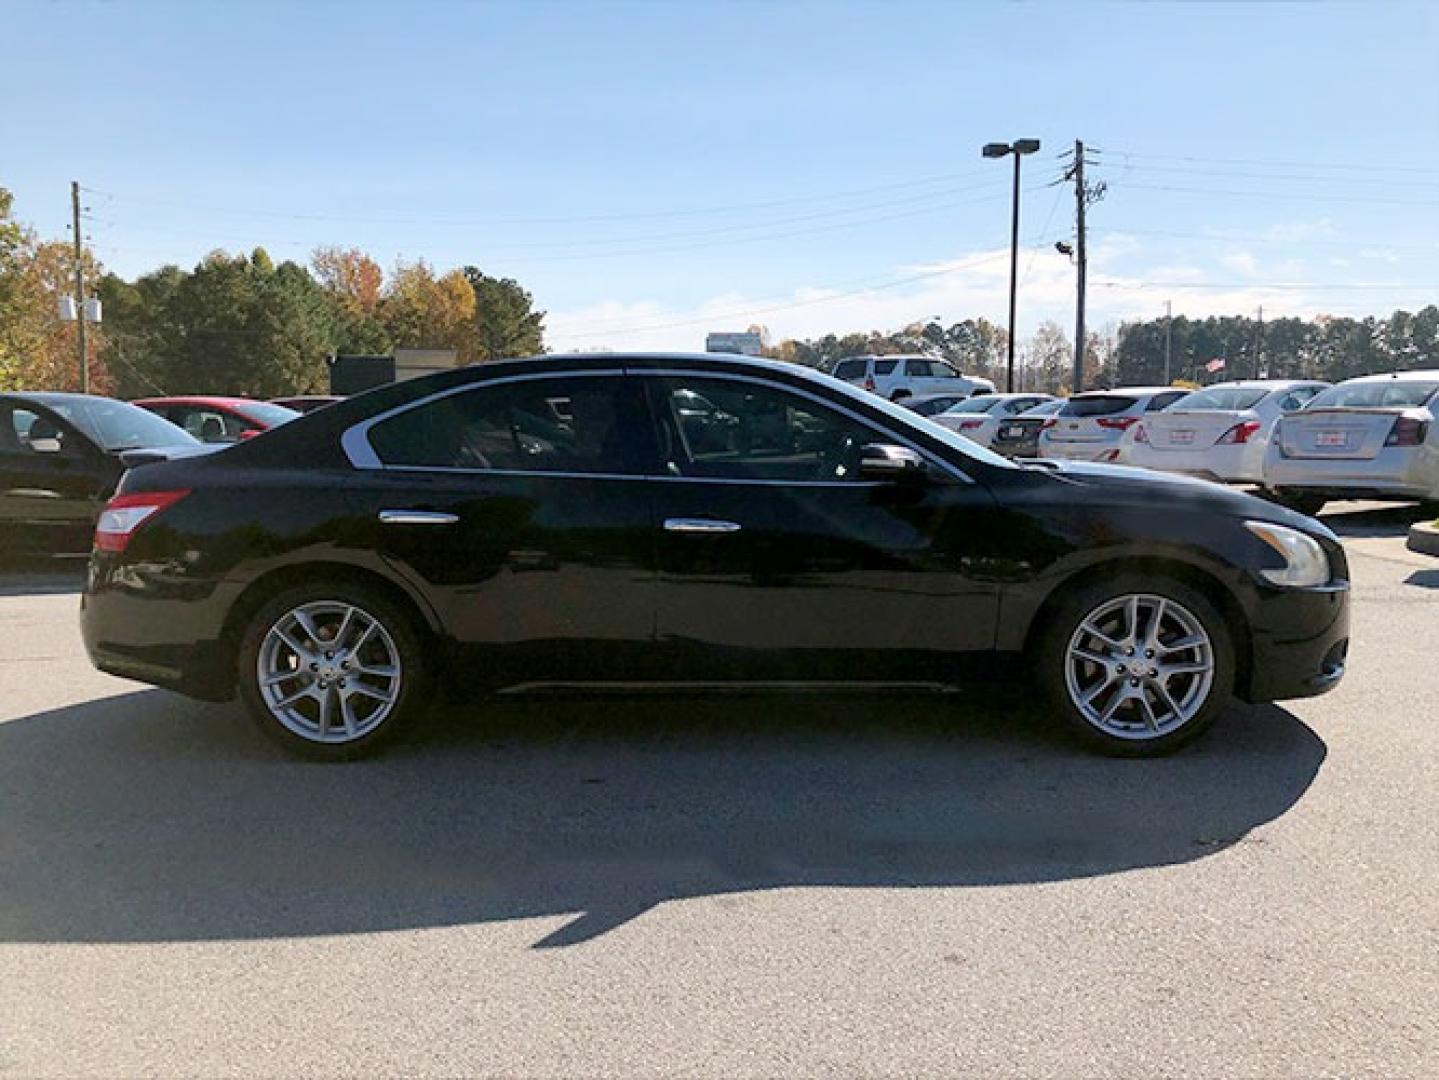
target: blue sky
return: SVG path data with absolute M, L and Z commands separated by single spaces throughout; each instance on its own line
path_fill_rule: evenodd
M 319 243 L 361 246 L 384 264 L 423 256 L 441 269 L 467 262 L 522 281 L 550 313 L 552 346 L 697 348 L 705 331 L 763 322 L 778 336 L 899 326 L 918 318 L 1005 317 L 1009 164 L 981 160 L 982 142 L 1035 136 L 1044 148 L 1024 163 L 1021 325 L 1072 320 L 1073 269 L 1051 245 L 1072 235 L 1073 193 L 1049 185 L 1076 136 L 1099 150 L 1091 175 L 1110 187 L 1091 215 L 1091 323 L 1174 311 L 1363 314 L 1439 302 L 1439 12 L 1432 4 L 732 3 L 21 3 L 7 4 L 0 84 L 0 184 L 15 192 L 17 214 L 51 237 L 64 237 L 71 178 L 87 186 L 88 234 L 105 265 L 130 277 L 168 261 L 189 265 L 215 246 L 302 259 Z

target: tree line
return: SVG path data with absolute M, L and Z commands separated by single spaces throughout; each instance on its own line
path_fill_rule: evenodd
M 188 270 L 169 264 L 129 282 L 105 270 L 87 251 L 82 265 L 87 294 L 101 297 L 105 319 L 92 333 L 92 390 L 124 397 L 199 392 L 268 396 L 327 390 L 326 357 L 332 354 L 385 354 L 396 348 L 453 348 L 462 363 L 542 353 L 545 314 L 520 284 L 467 265 L 440 273 L 423 260 L 399 263 L 389 274 L 361 250 L 323 247 L 306 263 L 273 261 L 262 247 L 244 255 L 215 251 Z M 1258 377 L 1313 377 L 1335 382 L 1358 375 L 1439 365 L 1439 308 L 1431 304 L 1417 312 L 1397 311 L 1388 316 L 1259 319 L 1237 316 L 1126 321 L 1111 331 L 1090 333 L 1086 347 L 1085 388 Z M 11 195 L 0 187 L 0 389 L 77 389 L 76 328 L 59 318 L 59 299 L 73 293 L 74 255 L 69 243 L 43 240 L 11 216 Z M 948 361 L 962 371 L 1004 383 L 1008 342 L 1007 330 L 982 317 L 947 323 L 936 319 L 885 330 L 770 342 L 762 326 L 766 356 L 816 368 L 851 354 L 919 353 Z M 1059 324 L 1046 321 L 1016 347 L 1016 381 L 1021 389 L 1069 392 L 1074 344 Z M 1206 371 L 1215 360 L 1225 360 L 1222 370 Z
M 387 354 L 397 348 L 450 348 L 462 363 L 543 352 L 544 312 L 535 309 L 531 295 L 514 280 L 489 276 L 473 265 L 438 273 L 425 260 L 399 263 L 390 274 L 359 249 L 316 249 L 309 263 L 275 262 L 262 247 L 244 255 L 215 250 L 190 270 L 169 264 L 130 281 L 108 272 L 87 252 L 83 266 L 87 294 L 101 298 L 104 320 L 91 330 L 91 391 L 124 397 L 204 392 L 263 397 L 328 391 L 327 357 L 334 354 Z M 12 220 L 10 194 L 0 188 L 0 389 L 78 389 L 79 381 L 75 324 L 61 321 L 58 303 L 74 291 L 74 251 L 68 243 L 40 240 L 33 230 Z

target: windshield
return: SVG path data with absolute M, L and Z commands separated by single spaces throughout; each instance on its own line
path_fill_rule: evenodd
M 1266 388 L 1213 388 L 1189 394 L 1170 405 L 1171 410 L 1204 410 L 1241 411 L 1251 408 L 1273 391 Z
M 1351 382 L 1330 388 L 1315 396 L 1306 410 L 1337 407 L 1354 408 L 1379 408 L 1412 407 L 1424 405 L 1439 389 L 1439 381 L 1395 381 Z
M 47 399 L 46 403 L 107 451 L 198 445 L 199 441 L 174 424 L 140 407 L 110 399 L 77 397 L 65 399 Z
M 235 411 L 247 418 L 269 428 L 273 428 L 297 418 L 303 414 L 297 410 L 277 404 L 262 402 L 248 402 L 235 407 Z
M 1002 399 L 993 395 L 982 395 L 961 401 L 953 405 L 947 410 L 945 414 L 958 413 L 983 413 L 991 411 Z

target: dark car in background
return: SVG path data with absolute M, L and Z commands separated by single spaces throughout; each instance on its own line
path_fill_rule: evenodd
M 125 469 L 124 454 L 137 452 L 184 453 L 202 449 L 196 439 L 167 421 L 129 403 L 97 396 L 63 393 L 0 393 L 0 556 L 84 554 L 89 551 L 95 520 Z
M 1093 464 L 1018 465 L 869 392 L 789 364 L 715 356 L 587 355 L 486 363 L 375 390 L 221 453 L 133 469 L 99 522 L 81 618 L 87 649 L 100 669 L 213 700 L 239 694 L 262 729 L 291 749 L 322 757 L 350 757 L 378 746 L 420 715 L 431 696 L 550 684 L 960 681 L 1024 670 L 1078 735 L 1105 751 L 1135 755 L 1168 751 L 1204 731 L 1232 696 L 1261 702 L 1325 692 L 1342 677 L 1348 640 L 1348 572 L 1343 549 L 1324 525 L 1285 508 L 1205 482 Z
M 993 450 L 1011 458 L 1034 458 L 1039 456 L 1038 443 L 1040 433 L 1065 405 L 1065 399 L 1055 399 L 1035 406 L 1017 416 L 1006 418 L 997 428 L 991 446 Z
M 176 396 L 135 400 L 133 403 L 167 419 L 204 443 L 230 443 L 253 437 L 300 416 L 301 412 L 283 405 L 244 398 L 219 396 Z

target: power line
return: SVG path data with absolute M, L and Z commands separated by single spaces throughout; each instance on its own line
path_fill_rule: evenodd
M 1439 206 L 1439 201 L 1422 201 L 1338 194 L 1313 194 L 1290 191 L 1243 191 L 1226 189 L 1162 185 L 1138 184 L 1120 180 L 1117 185 L 1125 189 L 1145 190 L 1197 194 L 1268 198 L 1288 200 L 1299 199 L 1311 201 L 1414 206 Z
M 739 311 L 708 314 L 702 317 L 677 321 L 629 326 L 599 331 L 578 331 L 557 335 L 562 337 L 575 338 L 600 336 L 604 337 L 701 325 L 723 320 L 731 321 L 819 304 L 945 276 L 1008 257 L 1008 252 L 1003 252 L 974 258 L 955 265 L 811 299 Z
M 1287 160 L 1283 161 L 1239 158 L 1225 158 L 1159 154 L 1122 150 L 1109 151 L 1121 157 L 1150 160 L 1191 162 L 1195 163 L 1263 167 L 1369 171 L 1379 173 L 1404 172 L 1408 173 L 1439 174 L 1439 167 L 1366 163 L 1325 163 Z
M 531 224 L 568 224 L 711 215 L 849 198 L 873 193 L 914 188 L 986 174 L 987 170 L 973 169 L 955 173 L 943 173 L 894 183 L 776 199 L 742 202 L 724 205 L 588 215 L 495 218 L 462 216 L 400 217 L 278 211 L 199 204 L 118 193 L 94 188 L 83 189 L 108 199 L 173 209 L 277 219 L 377 224 L 463 224 L 486 225 Z

